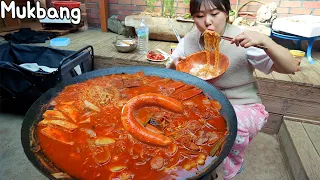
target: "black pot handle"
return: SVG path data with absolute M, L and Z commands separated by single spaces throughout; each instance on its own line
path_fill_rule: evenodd
M 93 58 L 94 60 L 94 50 L 92 46 L 90 45 L 89 45 L 85 47 L 70 55 L 65 58 L 61 61 L 59 66 L 58 68 L 58 72 L 61 72 L 62 65 L 66 62 L 72 58 L 76 57 L 79 54 L 88 49 L 89 49 L 88 52 L 90 53 L 92 60 L 92 68 L 94 64 Z

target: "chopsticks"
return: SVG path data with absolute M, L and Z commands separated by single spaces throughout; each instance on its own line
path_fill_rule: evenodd
M 156 49 L 157 51 L 161 53 L 161 54 L 165 56 L 170 57 L 170 55 L 162 50 L 160 49 Z
M 181 38 L 176 30 L 173 25 L 171 21 L 169 16 L 168 15 L 168 20 L 173 31 L 179 43 L 181 40 Z
M 228 41 L 232 41 L 234 39 L 232 37 L 222 36 L 220 36 L 222 40 L 223 39 Z M 264 46 L 260 45 L 256 45 L 253 47 L 259 48 L 265 50 L 269 49 L 268 48 Z M 203 33 L 200 35 L 203 36 Z
M 222 40 L 223 39 L 228 41 L 232 41 L 233 38 L 225 36 L 220 36 Z M 265 50 L 269 49 L 268 48 L 264 46 L 258 45 L 253 46 L 261 49 Z

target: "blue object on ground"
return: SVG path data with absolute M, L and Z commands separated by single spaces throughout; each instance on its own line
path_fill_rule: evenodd
M 53 38 L 55 39 L 51 39 L 50 42 L 50 46 L 68 46 L 70 43 L 70 38 Z

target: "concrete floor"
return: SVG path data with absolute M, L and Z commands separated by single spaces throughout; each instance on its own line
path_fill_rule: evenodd
M 21 128 L 23 120 L 23 116 L 8 114 L 0 114 L 0 168 L 0 179 L 11 180 L 23 180 L 21 179 L 30 180 L 32 179 L 37 180 L 43 180 L 47 179 L 32 165 L 24 154 L 21 142 Z
M 244 168 L 241 174 L 232 179 L 236 180 L 290 180 L 285 163 L 280 151 L 280 146 L 276 136 L 271 135 L 263 133 L 259 133 L 253 140 L 246 152 L 245 157 L 244 164 Z M 222 180 L 223 174 L 221 167 L 217 170 L 218 176 L 219 174 L 218 180 Z
M 20 134 L 23 116 L 2 113 L 0 116 L 0 163 L 0 179 L 10 180 L 33 179 L 42 180 L 46 179 L 28 160 L 23 151 L 20 139 Z M 264 180 L 289 180 L 284 162 L 279 149 L 279 144 L 275 136 L 260 133 L 253 141 L 250 145 L 246 153 L 244 171 L 234 179 L 237 180 L 257 180 L 255 179 Z M 222 179 L 222 170 L 218 168 L 219 180 Z

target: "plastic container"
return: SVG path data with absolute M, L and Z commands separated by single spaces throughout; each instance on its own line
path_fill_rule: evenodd
M 137 30 L 138 42 L 137 46 L 138 44 L 139 53 L 142 54 L 146 54 L 148 53 L 148 49 L 149 33 L 149 29 L 147 25 L 145 23 L 145 19 L 141 19 L 140 25 Z
M 50 46 L 68 46 L 70 43 L 70 39 L 68 38 L 53 38 L 55 39 L 51 39 L 50 42 Z
M 300 64 L 302 59 L 305 55 L 305 52 L 298 50 L 290 50 L 290 52 L 294 57 L 296 60 L 296 62 L 299 66 Z
M 80 8 L 80 4 L 81 4 L 80 2 L 70 1 L 55 1 L 53 2 L 52 3 L 53 7 L 56 7 L 54 8 L 59 9 L 61 7 L 66 7 L 70 9 L 76 8 Z

